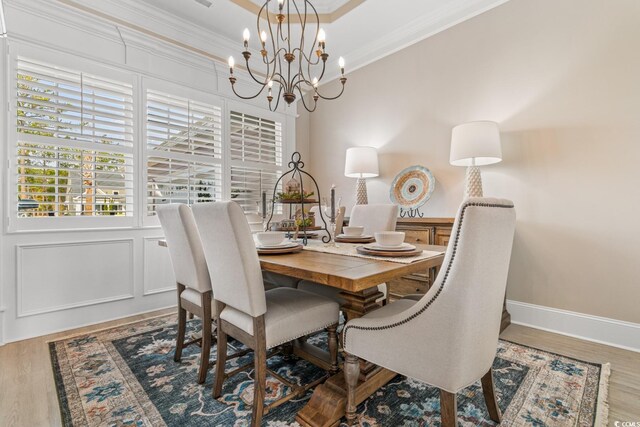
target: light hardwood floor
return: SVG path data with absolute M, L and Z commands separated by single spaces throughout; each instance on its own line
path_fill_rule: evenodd
M 57 398 L 52 373 L 47 342 L 68 336 L 106 328 L 159 315 L 174 310 L 165 310 L 123 319 L 9 344 L 0 348 L 0 426 L 26 426 L 30 427 L 45 426 L 59 426 L 61 422 Z M 614 421 L 633 421 L 640 422 L 640 354 L 616 348 L 511 324 L 500 337 L 508 340 L 541 349 L 584 360 L 602 363 L 607 362 L 611 363 L 611 372 L 609 399 L 610 406 L 609 425 L 615 426 Z

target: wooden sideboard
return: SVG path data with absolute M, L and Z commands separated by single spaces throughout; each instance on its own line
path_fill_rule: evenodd
M 396 227 L 396 231 L 402 231 L 406 233 L 405 241 L 409 243 L 415 243 L 447 246 L 449 242 L 454 221 L 454 218 L 399 218 Z M 390 300 L 397 299 L 409 294 L 423 294 L 427 292 L 432 284 L 437 274 L 437 270 L 433 268 L 425 273 L 413 274 L 397 279 L 391 280 L 387 283 L 388 289 L 388 293 Z M 506 308 L 506 298 L 503 306 L 503 310 L 501 324 L 501 332 L 510 324 L 510 315 Z

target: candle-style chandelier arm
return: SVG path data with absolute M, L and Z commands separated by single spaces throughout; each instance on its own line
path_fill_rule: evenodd
M 300 87 L 301 86 L 297 86 L 297 89 L 300 95 L 300 99 L 302 100 L 303 105 L 306 110 L 310 112 L 314 112 L 316 110 L 317 106 L 317 101 L 318 97 L 314 96 L 313 107 L 311 108 L 308 106 L 305 100 L 305 97 Z
M 314 55 L 315 51 L 312 51 L 309 55 L 299 48 L 295 48 L 293 52 L 298 51 L 300 55 L 299 59 L 302 60 L 304 59 L 309 65 L 314 66 L 320 64 L 321 60 L 321 59 L 318 55 Z
M 244 96 L 237 92 L 236 87 L 235 89 L 235 84 L 232 84 L 232 90 L 234 94 L 238 97 L 242 99 L 247 100 L 253 99 L 257 97 L 262 93 L 264 89 L 267 85 L 266 84 L 262 86 L 260 90 L 255 95 L 249 96 Z
M 279 88 L 278 93 L 276 97 L 276 102 L 275 106 L 272 107 L 271 99 L 269 102 L 269 107 L 270 111 L 276 111 L 279 105 L 280 100 L 282 99 L 281 94 L 282 94 L 283 86 L 279 84 Z
M 271 81 L 275 82 L 273 83 L 278 83 L 281 87 L 285 87 L 286 89 L 287 84 L 287 80 L 278 72 L 274 72 L 271 78 Z
M 246 68 L 251 78 L 257 83 L 263 85 L 263 86 L 268 84 L 270 72 L 270 68 L 269 64 L 265 64 L 267 65 L 267 70 L 266 75 L 267 77 L 265 81 L 262 81 L 256 78 L 253 73 L 249 64 L 249 59 L 247 56 L 246 61 Z
M 342 77 L 341 76 L 340 81 L 342 85 L 340 92 L 337 95 L 333 96 L 325 96 L 321 94 L 317 88 L 315 90 L 315 94 L 317 94 L 321 99 L 326 100 L 334 100 L 340 97 L 343 93 L 345 89 L 346 77 Z

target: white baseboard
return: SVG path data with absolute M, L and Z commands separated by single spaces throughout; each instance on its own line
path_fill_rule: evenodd
M 636 352 L 640 352 L 640 324 L 628 322 L 602 317 L 515 301 L 507 300 L 507 308 L 511 316 L 512 323 L 582 339 L 625 349 Z
M 72 335 L 76 330 L 87 327 L 127 318 L 145 314 L 157 311 L 160 311 L 175 307 L 175 304 L 168 306 L 141 311 L 133 313 L 105 318 L 98 321 L 86 322 L 75 325 L 72 327 L 57 328 L 52 330 L 48 330 L 45 334 L 37 332 L 18 337 L 20 338 L 5 341 L 0 341 L 0 346 L 16 342 L 36 338 L 45 335 L 49 335 L 56 334 L 67 331 Z

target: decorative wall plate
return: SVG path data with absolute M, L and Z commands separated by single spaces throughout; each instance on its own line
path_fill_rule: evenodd
M 403 211 L 411 211 L 416 210 L 427 202 L 430 198 L 435 188 L 435 179 L 429 169 L 425 167 L 416 165 L 407 168 L 400 172 L 394 179 L 391 185 L 390 192 L 390 198 L 393 203 L 399 205 Z

